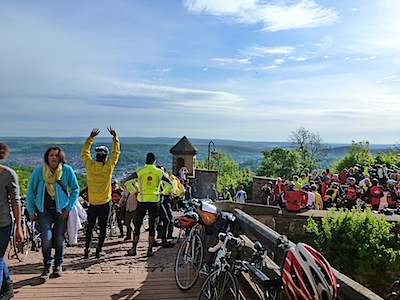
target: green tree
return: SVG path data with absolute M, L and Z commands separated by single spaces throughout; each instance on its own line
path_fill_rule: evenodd
M 292 147 L 297 150 L 300 154 L 302 167 L 307 167 L 310 169 L 314 169 L 321 166 L 322 163 L 327 160 L 331 149 L 323 140 L 319 133 L 314 133 L 308 130 L 303 127 L 300 127 L 289 136 L 289 142 L 291 142 Z
M 32 172 L 34 168 L 34 167 L 25 166 L 22 166 L 18 167 L 14 167 L 14 169 L 18 176 L 20 188 L 20 193 L 21 195 L 25 195 L 27 191 L 30 175 Z
M 382 217 L 377 216 L 369 209 L 362 211 L 360 207 L 349 210 L 328 211 L 321 223 L 310 217 L 306 226 L 306 231 L 314 235 L 316 247 L 324 254 L 329 262 L 337 269 L 341 272 L 363 284 L 369 286 L 374 286 L 374 290 L 379 290 L 391 283 L 395 279 L 388 276 L 382 276 L 382 274 L 387 274 L 389 269 L 393 274 L 397 274 L 400 269 L 399 259 L 400 255 L 400 251 L 398 247 L 400 240 L 399 235 L 391 232 L 396 223 L 389 223 Z
M 375 164 L 375 160 L 373 156 L 370 151 L 369 141 L 362 141 L 357 143 L 353 140 L 349 150 L 345 155 L 345 156 L 341 158 L 334 161 L 331 168 L 334 172 L 338 173 L 345 168 L 352 167 L 358 164 L 364 166 Z
M 269 150 L 262 150 L 263 157 L 257 171 L 257 176 L 276 177 L 281 177 L 285 179 L 291 179 L 294 174 L 296 174 L 301 167 L 301 158 L 299 152 L 293 149 L 291 150 L 278 147 Z
M 217 184 L 216 189 L 220 195 L 224 186 L 229 187 L 231 183 L 236 187 L 239 185 L 243 185 L 246 192 L 251 199 L 252 187 L 252 182 L 254 174 L 249 168 L 240 168 L 239 164 L 231 157 L 233 156 L 228 155 L 223 151 L 219 151 L 216 157 L 210 157 L 210 169 L 218 171 Z M 204 161 L 200 161 L 202 160 L 196 162 L 197 168 L 207 168 L 208 158 L 206 157 Z

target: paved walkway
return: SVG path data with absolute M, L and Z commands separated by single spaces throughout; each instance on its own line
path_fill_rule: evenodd
M 84 233 L 80 232 L 77 245 L 66 247 L 65 260 L 63 265 L 64 275 L 60 278 L 50 279 L 42 285 L 39 281 L 39 277 L 43 268 L 41 252 L 31 252 L 24 262 L 19 262 L 15 259 L 7 259 L 8 264 L 14 284 L 15 299 L 54 299 L 60 297 L 70 299 L 94 299 L 98 300 L 105 299 L 196 299 L 200 284 L 200 280 L 192 290 L 183 292 L 178 289 L 175 282 L 173 269 L 175 258 L 179 245 L 169 249 L 158 247 L 154 248 L 156 254 L 152 257 L 146 257 L 148 233 L 143 231 L 138 247 L 138 255 L 134 257 L 126 256 L 127 250 L 131 248 L 132 242 L 124 242 L 122 238 L 113 237 L 106 240 L 104 249 L 107 254 L 106 258 L 98 259 L 93 255 L 90 259 L 83 259 L 84 245 Z M 175 229 L 174 235 L 178 235 L 179 230 Z M 94 240 L 94 247 L 98 240 Z

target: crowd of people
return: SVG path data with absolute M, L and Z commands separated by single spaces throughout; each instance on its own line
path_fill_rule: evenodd
M 46 282 L 49 278 L 62 276 L 65 247 L 65 233 L 69 216 L 77 205 L 79 196 L 83 196 L 87 204 L 87 223 L 85 234 L 84 258 L 89 259 L 92 252 L 92 239 L 95 226 L 99 228 L 99 236 L 95 250 L 96 259 L 105 257 L 104 245 L 111 213 L 115 209 L 120 238 L 133 243 L 126 255 L 135 256 L 145 216 L 148 215 L 148 243 L 147 256 L 154 256 L 153 247 L 158 246 L 169 248 L 174 246 L 173 240 L 172 210 L 179 210 L 179 200 L 188 200 L 195 196 L 196 188 L 190 185 L 187 175 L 189 171 L 183 166 L 178 173 L 178 177 L 168 173 L 164 167 L 156 164 L 156 156 L 152 153 L 147 153 L 145 165 L 119 182 L 113 180 L 113 173 L 121 152 L 119 139 L 114 128 L 108 127 L 108 131 L 112 137 L 112 152 L 105 146 L 94 147 L 95 157 L 91 155 L 91 148 L 95 138 L 100 132 L 98 128 L 93 129 L 82 147 L 81 156 L 87 175 L 87 187 L 81 192 L 73 168 L 68 165 L 65 152 L 59 146 L 52 146 L 45 151 L 42 165 L 35 168 L 30 176 L 26 198 L 26 207 L 31 221 L 38 221 L 42 242 L 43 268 L 40 278 L 41 282 Z M 290 211 L 298 211 L 304 208 L 319 209 L 329 209 L 333 207 L 341 207 L 352 208 L 358 204 L 371 206 L 372 210 L 378 210 L 385 191 L 388 207 L 400 211 L 400 174 L 382 165 L 345 168 L 338 174 L 332 174 L 328 168 L 321 175 L 315 170 L 311 174 L 307 168 L 299 175 L 294 175 L 290 181 L 277 178 L 276 183 L 268 182 L 262 187 L 261 194 L 266 204 L 276 203 Z M 21 227 L 21 200 L 17 173 L 9 167 L 0 165 L 0 261 L 1 299 L 11 299 L 14 294 L 9 271 L 4 256 L 8 244 L 14 217 L 16 226 L 17 240 L 22 242 L 23 238 Z M 224 188 L 219 196 L 214 183 L 207 191 L 207 198 L 213 201 L 226 200 L 246 203 L 247 195 L 242 184 L 236 190 L 233 184 Z M 0 160 L 8 157 L 9 151 L 6 144 L 0 142 Z M 161 243 L 156 240 L 156 231 L 158 235 Z
M 26 207 L 31 221 L 38 221 L 42 242 L 43 269 L 39 279 L 43 284 L 50 278 L 62 277 L 66 241 L 65 235 L 70 216 L 80 204 L 79 197 L 84 195 L 87 211 L 87 223 L 85 231 L 85 239 L 84 258 L 89 259 L 92 252 L 92 239 L 95 226 L 99 228 L 99 236 L 95 250 L 96 258 L 106 257 L 106 253 L 103 249 L 107 232 L 107 226 L 113 211 L 116 210 L 119 237 L 132 242 L 133 246 L 126 254 L 136 256 L 136 249 L 145 215 L 148 214 L 148 227 L 149 235 L 147 256 L 153 256 L 153 246 L 174 247 L 173 243 L 167 240 L 173 238 L 171 204 L 176 192 L 182 193 L 184 189 L 177 188 L 178 185 L 186 186 L 185 193 L 188 197 L 190 190 L 186 176 L 187 170 L 182 169 L 179 175 L 181 179 L 167 173 L 165 168 L 156 165 L 156 156 L 152 153 L 147 154 L 145 166 L 135 171 L 121 182 L 112 181 L 113 173 L 121 152 L 119 139 L 114 128 L 108 127 L 108 131 L 112 137 L 112 152 L 105 146 L 98 146 L 94 148 L 95 158 L 91 154 L 93 140 L 100 132 L 98 128 L 93 129 L 82 147 L 81 155 L 87 174 L 87 187 L 81 191 L 75 174 L 71 166 L 67 164 L 66 153 L 58 146 L 49 147 L 44 153 L 43 164 L 34 169 L 29 180 L 26 197 Z M 14 295 L 11 277 L 4 256 L 14 222 L 17 241 L 22 242 L 24 238 L 21 227 L 22 204 L 17 173 L 9 167 L 0 165 L 0 276 L 1 286 L 0 299 L 11 299 Z M 8 158 L 9 152 L 7 144 L 0 142 L 0 160 Z M 158 232 L 158 237 L 163 241 L 159 244 L 155 239 L 156 228 Z
M 392 208 L 398 214 L 400 210 L 400 174 L 396 171 L 388 168 L 383 164 L 377 164 L 373 166 L 355 166 L 343 169 L 337 174 L 333 173 L 328 169 L 321 173 L 316 170 L 310 173 L 308 168 L 305 168 L 300 175 L 295 175 L 289 180 L 284 180 L 279 177 L 275 183 L 267 182 L 261 189 L 261 196 L 265 204 L 277 204 L 289 211 L 299 211 L 302 209 L 309 209 L 326 210 L 335 207 L 339 208 L 341 207 L 350 209 L 358 205 L 364 207 L 368 206 L 375 211 L 382 211 L 388 214 L 393 214 Z M 385 196 L 387 204 L 383 208 L 381 202 Z

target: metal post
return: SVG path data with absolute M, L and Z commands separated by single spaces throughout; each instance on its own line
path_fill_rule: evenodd
M 208 145 L 208 170 L 210 170 L 210 158 L 211 154 L 210 147 L 212 143 L 213 145 L 213 153 L 217 152 L 215 150 L 215 145 L 213 141 L 210 141 Z

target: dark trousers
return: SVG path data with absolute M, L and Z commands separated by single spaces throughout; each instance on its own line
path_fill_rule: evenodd
M 170 208 L 170 204 L 169 204 L 164 201 L 159 204 L 158 216 L 159 214 L 159 223 L 157 228 L 158 232 L 158 237 L 164 240 L 168 238 L 171 238 L 173 230 L 172 217 L 172 213 Z
M 86 249 L 90 249 L 91 245 L 92 238 L 94 226 L 95 226 L 97 221 L 100 231 L 98 243 L 98 249 L 102 249 L 106 237 L 106 233 L 108 220 L 112 207 L 112 201 L 109 201 L 108 203 L 100 205 L 90 205 L 88 211 L 88 224 L 86 232 Z
M 146 213 L 147 211 L 149 214 L 149 236 L 155 237 L 155 221 L 157 216 L 158 204 L 159 203 L 153 202 L 138 202 L 136 213 L 135 229 L 134 234 L 135 235 L 139 236 L 140 234 L 140 229 L 143 224 L 143 220 Z

